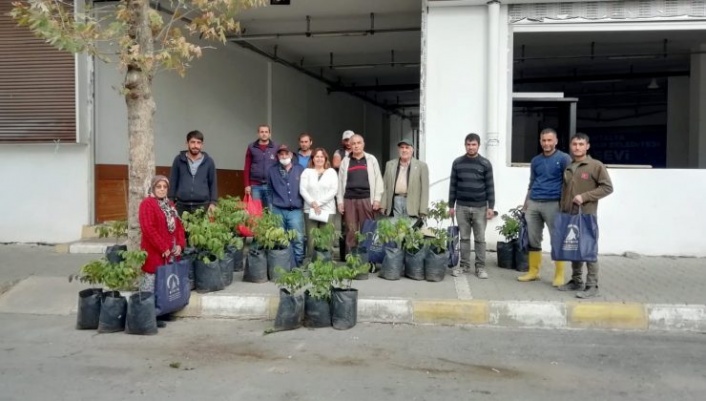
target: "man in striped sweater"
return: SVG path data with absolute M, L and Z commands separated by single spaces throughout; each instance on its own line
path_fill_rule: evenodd
M 475 274 L 480 279 L 487 279 L 488 275 L 485 269 L 486 250 L 485 233 L 487 220 L 494 218 L 494 205 L 495 201 L 492 165 L 490 161 L 479 154 L 480 138 L 476 133 L 469 133 L 465 139 L 466 154 L 454 160 L 450 177 L 449 200 L 448 201 L 451 217 L 457 216 L 460 233 L 460 267 L 465 272 L 470 272 L 470 240 L 472 231 L 475 247 Z M 454 268 L 452 275 L 457 276 L 461 273 L 460 268 Z

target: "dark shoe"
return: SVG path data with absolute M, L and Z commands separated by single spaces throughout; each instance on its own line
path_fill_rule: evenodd
M 158 328 L 166 328 L 167 325 L 165 321 L 161 320 L 157 320 L 157 322 L 156 323 Z
M 583 291 L 584 289 L 584 284 L 573 279 L 566 283 L 566 284 L 562 285 L 557 288 L 560 291 Z
M 161 315 L 157 317 L 157 320 L 160 321 L 168 322 L 175 321 L 176 319 L 173 314 L 169 313 L 167 314 Z
M 583 291 L 577 293 L 575 297 L 582 299 L 593 298 L 599 296 L 599 291 L 597 286 L 592 286 L 594 287 L 588 287 Z

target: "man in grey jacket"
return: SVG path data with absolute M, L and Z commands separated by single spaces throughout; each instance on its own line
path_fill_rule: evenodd
M 377 159 L 371 154 L 364 152 L 364 140 L 362 136 L 357 134 L 350 137 L 351 153 L 342 160 L 339 170 L 339 186 L 337 199 L 339 212 L 344 216 L 346 227 L 346 248 L 350 250 L 357 245 L 355 233 L 360 230 L 362 225 L 365 220 L 374 218 L 374 213 L 380 209 L 384 186 L 380 169 Z
M 175 202 L 179 217 L 186 211 L 192 213 L 198 209 L 208 208 L 209 213 L 215 208 L 218 196 L 215 163 L 209 155 L 202 151 L 204 136 L 200 131 L 195 130 L 188 133 L 186 139 L 187 150 L 179 153 L 174 159 L 170 175 L 170 184 L 168 197 Z
M 413 157 L 414 150 L 412 140 L 407 138 L 398 142 L 399 158 L 387 162 L 383 179 L 384 183 L 384 193 L 381 206 L 384 215 L 398 217 L 413 217 L 420 218 L 427 215 L 429 194 L 429 176 L 427 164 Z

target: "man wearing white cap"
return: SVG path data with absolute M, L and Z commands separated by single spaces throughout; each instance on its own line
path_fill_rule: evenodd
M 344 158 L 350 154 L 351 148 L 350 143 L 350 139 L 355 133 L 350 130 L 345 130 L 342 135 L 341 147 L 334 152 L 332 160 L 332 167 L 338 172 L 341 162 Z

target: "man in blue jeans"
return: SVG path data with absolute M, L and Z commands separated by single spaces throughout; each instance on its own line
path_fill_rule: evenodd
M 272 194 L 272 202 L 271 209 L 273 213 L 282 217 L 284 230 L 295 230 L 297 235 L 292 244 L 297 267 L 302 264 L 304 257 L 304 229 L 303 201 L 299 192 L 301 175 L 305 169 L 297 163 L 292 163 L 292 152 L 288 149 L 286 145 L 281 145 L 277 151 L 277 157 L 280 164 L 270 167 L 268 174 L 268 184 Z
M 272 196 L 267 177 L 269 169 L 278 164 L 276 152 L 278 148 L 276 144 L 271 140 L 271 128 L 267 125 L 260 125 L 258 128 L 258 140 L 248 145 L 245 158 L 244 171 L 244 177 L 245 191 L 246 195 L 252 195 L 253 199 L 261 200 L 263 207 L 269 208 Z

